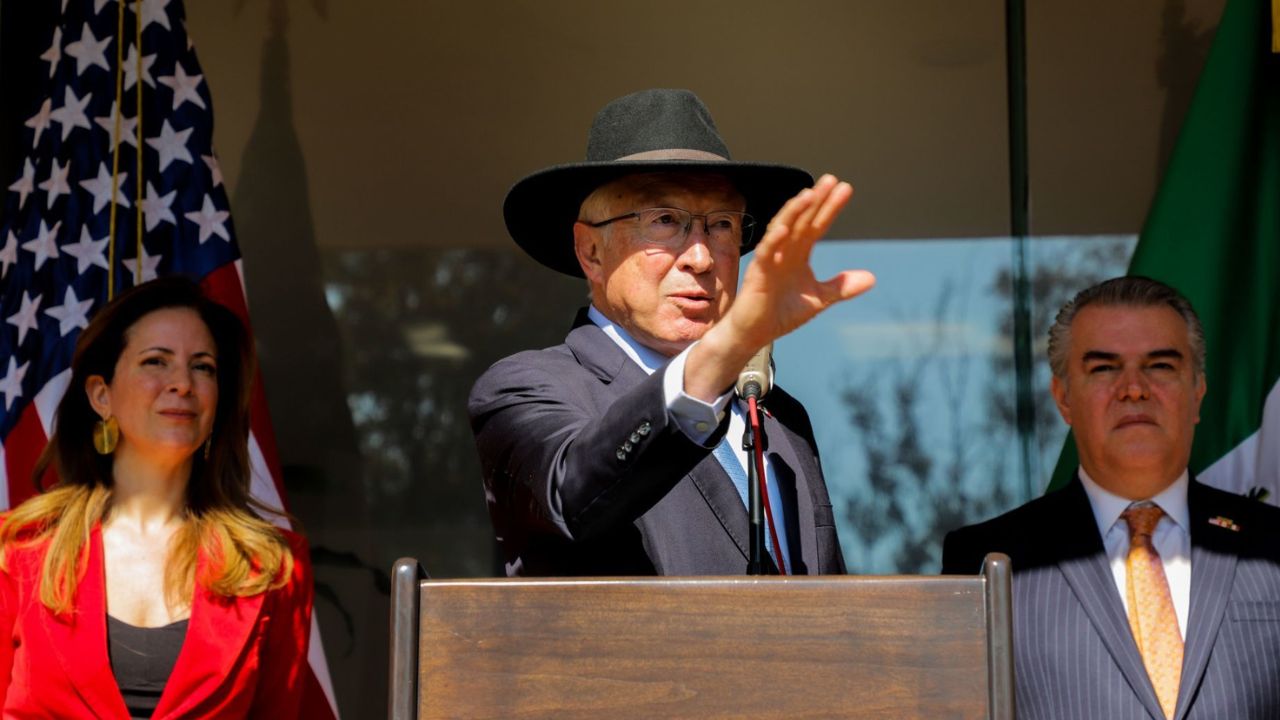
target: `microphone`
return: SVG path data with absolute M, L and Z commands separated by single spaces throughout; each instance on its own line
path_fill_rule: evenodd
M 748 361 L 739 375 L 735 388 L 738 395 L 743 398 L 761 399 L 771 390 L 773 383 L 773 368 L 771 362 L 772 343 L 769 343 L 754 354 Z

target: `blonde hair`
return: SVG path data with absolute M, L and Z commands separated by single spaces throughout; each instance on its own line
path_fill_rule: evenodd
M 172 606 L 190 606 L 197 583 L 220 597 L 249 597 L 285 585 L 293 571 L 293 557 L 285 540 L 277 527 L 248 512 L 219 508 L 185 520 L 174 535 L 164 576 L 165 600 Z M 60 485 L 19 505 L 0 521 L 0 569 L 9 570 L 10 551 L 48 543 L 43 552 L 39 590 L 39 601 L 55 614 L 67 614 L 74 608 L 76 591 L 85 573 L 91 532 L 109 510 L 112 491 L 101 485 L 79 485 Z M 197 558 L 203 554 L 208 561 L 203 577 L 196 577 Z

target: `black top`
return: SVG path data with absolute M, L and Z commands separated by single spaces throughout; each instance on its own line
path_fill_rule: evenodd
M 109 656 L 117 684 L 132 718 L 151 718 L 175 664 L 187 632 L 188 620 L 182 620 L 163 627 L 147 628 L 134 626 L 108 615 L 107 621 Z

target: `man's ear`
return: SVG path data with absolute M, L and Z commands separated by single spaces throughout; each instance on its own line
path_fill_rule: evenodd
M 593 287 L 604 284 L 603 257 L 603 235 L 584 223 L 577 222 L 573 225 L 575 254 L 586 278 Z
M 90 375 L 85 382 L 85 390 L 87 398 L 92 408 L 101 418 L 105 419 L 111 415 L 110 387 L 101 375 Z
M 1051 379 L 1051 391 L 1056 405 L 1064 421 L 1070 426 L 1071 422 L 1070 406 L 1067 399 L 1066 382 L 1055 375 Z

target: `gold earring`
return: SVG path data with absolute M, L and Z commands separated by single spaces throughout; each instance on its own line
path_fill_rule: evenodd
M 96 451 L 101 455 L 109 455 L 113 453 L 119 443 L 119 427 L 117 419 L 112 415 L 95 423 L 93 430 L 93 444 Z
M 210 458 L 211 447 L 212 437 L 212 433 L 206 440 L 204 444 L 203 453 L 203 459 L 207 462 Z

